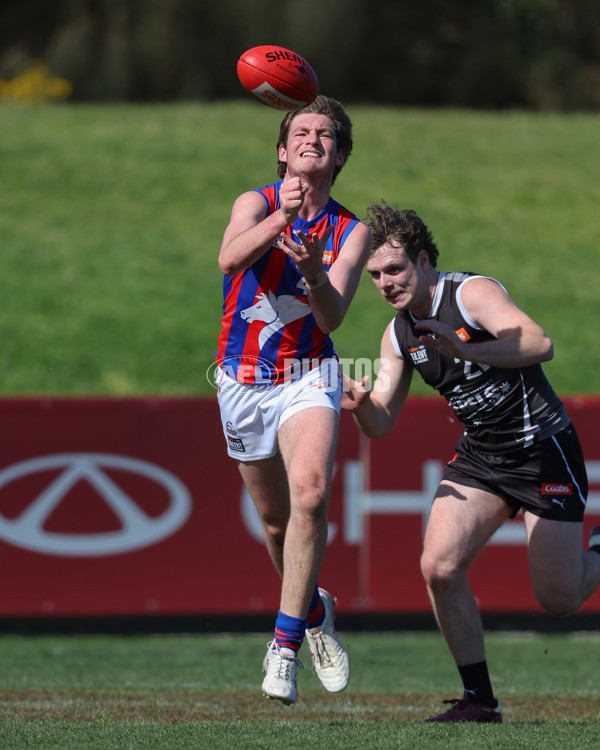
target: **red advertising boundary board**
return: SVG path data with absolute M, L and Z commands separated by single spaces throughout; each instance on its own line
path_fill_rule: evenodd
M 0 400 L 0 553 L 3 575 L 0 617 L 100 617 L 148 615 L 259 615 L 273 612 L 278 606 L 279 583 L 264 548 L 258 520 L 232 460 L 227 457 L 215 398 L 17 398 Z M 394 433 L 381 441 L 365 440 L 348 414 L 343 414 L 331 497 L 329 539 L 321 580 L 339 598 L 339 612 L 351 614 L 429 614 L 431 610 L 418 567 L 422 536 L 433 492 L 461 430 L 447 406 L 439 398 L 413 397 L 408 400 Z M 482 553 L 471 570 L 471 582 L 483 612 L 539 613 L 529 581 L 522 522 L 518 517 L 504 526 Z M 568 411 L 580 434 L 590 477 L 590 491 L 584 533 L 600 521 L 600 447 L 595 437 L 600 418 L 600 397 L 567 398 Z M 593 595 L 580 612 L 600 612 L 600 594 Z

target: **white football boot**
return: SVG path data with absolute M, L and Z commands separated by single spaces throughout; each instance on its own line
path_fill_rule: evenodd
M 279 700 L 286 705 L 294 703 L 298 698 L 296 679 L 297 669 L 304 667 L 299 658 L 283 652 L 274 640 L 269 642 L 263 664 L 263 670 L 266 674 L 262 684 L 262 691 L 266 698 Z
M 319 588 L 319 592 L 325 611 L 325 619 L 320 626 L 306 629 L 306 637 L 311 653 L 313 667 L 322 684 L 329 692 L 336 693 L 343 691 L 349 682 L 350 672 L 349 658 L 336 633 L 334 625 L 334 601 L 332 597 L 326 590 Z

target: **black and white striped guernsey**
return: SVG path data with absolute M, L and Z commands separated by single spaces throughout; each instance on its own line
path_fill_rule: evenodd
M 409 311 L 398 311 L 390 329 L 392 342 L 397 355 L 413 366 L 425 381 L 445 398 L 470 437 L 474 439 L 482 452 L 501 453 L 531 445 L 536 441 L 557 433 L 569 424 L 565 406 L 553 389 L 539 364 L 518 368 L 501 368 L 444 357 L 434 349 L 421 343 L 418 337 L 424 333 L 413 328 L 417 320 Z M 461 291 L 464 284 L 478 276 L 473 273 L 440 273 L 429 318 L 451 325 L 460 337 L 469 343 L 493 340 L 493 336 L 470 318 L 461 301 Z

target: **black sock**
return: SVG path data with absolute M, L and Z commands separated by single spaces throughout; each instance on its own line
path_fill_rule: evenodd
M 483 704 L 492 707 L 496 707 L 497 702 L 494 697 L 487 666 L 486 660 L 478 663 L 461 666 L 458 667 L 463 683 L 465 692 L 464 698 L 470 702 Z

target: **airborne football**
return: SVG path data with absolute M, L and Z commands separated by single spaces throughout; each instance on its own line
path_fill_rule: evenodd
M 244 89 L 260 102 L 277 110 L 290 111 L 303 108 L 312 102 L 319 93 L 319 83 L 316 73 L 304 58 L 292 51 L 282 47 L 271 45 L 263 45 L 249 49 L 240 56 L 237 65 L 237 75 Z

